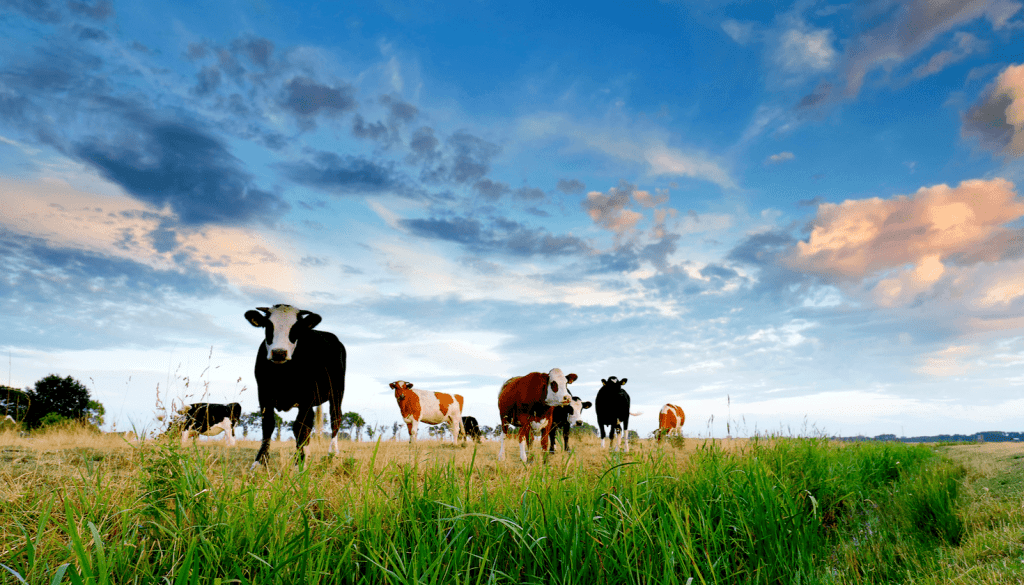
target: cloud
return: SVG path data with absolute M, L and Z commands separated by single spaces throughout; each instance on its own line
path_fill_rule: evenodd
M 980 100 L 963 115 L 963 127 L 962 131 L 965 136 L 977 136 L 983 146 L 1010 156 L 1024 156 L 1024 65 L 1011 65 L 1002 71 L 991 86 L 984 92 Z
M 958 31 L 954 36 L 955 48 L 943 50 L 933 54 L 927 62 L 915 68 L 911 73 L 911 78 L 920 79 L 937 73 L 949 66 L 964 59 L 972 54 L 986 50 L 989 44 L 980 40 L 972 34 Z
M 912 0 L 904 3 L 870 2 L 860 7 L 860 17 L 865 22 L 880 22 L 875 26 L 862 33 L 851 42 L 845 55 L 846 95 L 853 96 L 858 93 L 867 75 L 874 70 L 882 67 L 891 68 L 904 62 L 927 48 L 940 36 L 979 18 L 986 18 L 997 31 L 1020 9 L 1020 4 L 1009 0 L 948 0 L 938 4 L 929 0 Z
M 755 30 L 754 32 L 755 23 L 749 22 L 742 22 L 730 19 L 723 22 L 721 26 L 724 32 L 731 38 L 740 45 L 744 45 L 752 41 L 755 37 Z
M 618 236 L 626 235 L 635 229 L 644 215 L 626 208 L 630 205 L 630 198 L 636 186 L 622 182 L 619 187 L 610 188 L 607 194 L 596 191 L 588 193 L 586 199 L 581 202 L 581 206 L 595 223 L 614 233 Z
M 313 79 L 303 76 L 296 76 L 285 83 L 280 105 L 297 116 L 303 128 L 308 129 L 315 127 L 315 118 L 321 114 L 330 117 L 335 117 L 355 110 L 357 106 L 354 96 L 355 90 L 352 86 L 345 83 L 334 86 L 319 83 Z
M 765 162 L 769 164 L 777 164 L 788 161 L 793 160 L 795 157 L 792 152 L 785 151 L 772 155 L 767 158 Z
M 517 222 L 502 218 L 493 219 L 488 226 L 478 220 L 461 217 L 428 219 L 402 219 L 398 224 L 416 235 L 421 237 L 459 243 L 476 252 L 496 252 L 521 257 L 539 256 L 544 257 L 577 256 L 589 253 L 590 249 L 589 245 L 579 238 L 571 235 L 555 235 L 541 228 L 531 228 Z
M 877 198 L 847 201 L 841 204 L 824 203 L 820 205 L 808 240 L 799 242 L 787 261 L 792 268 L 821 275 L 831 279 L 860 278 L 870 273 L 929 261 L 931 257 L 998 257 L 1006 250 L 1007 242 L 997 237 L 1006 233 L 1004 225 L 1024 215 L 1024 202 L 1018 198 L 1012 183 L 1003 179 L 965 181 L 955 188 L 944 185 L 920 188 L 913 196 L 900 196 L 887 200 Z
M 111 0 L 100 0 L 92 4 L 75 0 L 72 0 L 67 3 L 68 8 L 74 13 L 96 20 L 105 20 L 114 14 L 113 6 Z
M 62 17 L 61 13 L 47 0 L 0 0 L 0 6 L 12 9 L 35 21 L 46 24 L 54 24 L 61 21 Z
M 791 28 L 785 31 L 780 35 L 774 57 L 776 63 L 785 73 L 800 75 L 824 72 L 832 69 L 837 59 L 837 53 L 833 46 L 833 33 L 829 30 L 807 30 L 802 26 L 798 28 Z
M 102 176 L 124 188 L 129 194 L 158 208 L 169 206 L 176 214 L 176 221 L 185 225 L 198 225 L 208 223 L 233 224 L 259 219 L 269 224 L 290 207 L 278 195 L 258 188 L 239 162 L 219 139 L 202 131 L 192 124 L 154 119 L 146 112 L 134 111 L 117 121 L 122 124 L 107 136 L 95 135 L 78 138 L 69 146 L 68 153 L 96 169 Z
M 577 179 L 559 179 L 556 188 L 566 194 L 572 195 L 581 194 L 585 191 L 585 184 Z
M 393 193 L 408 194 L 402 182 L 393 169 L 392 165 L 377 163 L 360 157 L 350 156 L 342 156 L 329 152 L 318 152 L 313 155 L 312 160 L 281 164 L 286 176 L 297 183 L 339 194 L 366 195 L 385 193 Z

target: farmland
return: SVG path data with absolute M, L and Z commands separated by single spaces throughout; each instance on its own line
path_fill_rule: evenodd
M 497 444 L 454 446 L 449 443 L 344 443 L 341 455 L 329 458 L 318 443 L 304 471 L 291 466 L 292 443 L 274 443 L 269 470 L 246 474 L 258 444 L 242 440 L 234 450 L 210 440 L 189 448 L 153 440 L 138 446 L 109 435 L 63 430 L 21 438 L 10 432 L 0 437 L 0 570 L 5 583 L 791 583 L 1015 583 L 1024 580 L 1023 448 L 1015 444 L 933 447 L 892 443 L 839 443 L 820 438 L 782 438 L 722 441 L 691 439 L 656 444 L 645 440 L 628 454 L 602 452 L 596 439 L 577 443 L 574 453 L 541 457 L 535 443 L 529 463 L 496 460 Z

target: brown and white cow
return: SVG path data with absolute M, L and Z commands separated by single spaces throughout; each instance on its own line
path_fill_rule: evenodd
M 572 398 L 566 387 L 578 378 L 576 374 L 565 375 L 558 367 L 546 374 L 535 372 L 519 377 L 513 377 L 503 384 L 498 397 L 501 429 L 498 459 L 503 461 L 505 436 L 514 426 L 519 428 L 520 457 L 523 462 L 527 461 L 527 447 L 532 441 L 533 433 L 541 433 L 541 447 L 546 452 L 552 426 L 554 406 L 569 405 Z
M 418 431 L 418 426 L 420 422 L 432 425 L 447 423 L 453 435 L 453 443 L 457 443 L 462 423 L 462 418 L 461 414 L 464 402 L 463 395 L 425 391 L 413 388 L 413 383 L 399 380 L 390 384 L 395 393 L 395 397 L 410 434 L 410 443 L 415 442 Z
M 657 434 L 657 439 L 659 442 L 663 435 L 670 436 L 674 434 L 678 436 L 682 436 L 682 427 L 685 421 L 685 413 L 681 407 L 671 404 L 665 404 L 659 412 L 659 428 Z

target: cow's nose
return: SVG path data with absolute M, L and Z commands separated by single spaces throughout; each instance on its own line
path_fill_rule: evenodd
M 271 352 L 271 360 L 277 362 L 282 362 L 287 361 L 287 351 L 283 349 L 273 349 Z

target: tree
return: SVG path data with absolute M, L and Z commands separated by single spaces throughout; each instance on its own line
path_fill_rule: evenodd
M 361 433 L 361 427 L 365 425 L 365 421 L 358 413 L 352 412 L 347 412 L 342 415 L 341 422 L 341 429 L 351 429 L 353 438 L 358 441 L 358 438 Z
M 254 430 L 262 428 L 262 415 L 258 412 L 250 412 L 242 415 L 239 420 L 239 425 L 242 429 L 243 437 L 247 437 L 251 426 Z
M 392 439 L 396 441 L 398 440 L 398 434 L 402 426 L 399 422 L 395 421 L 392 426 Z
M 91 400 L 88 388 L 80 382 L 69 376 L 64 378 L 51 374 L 35 383 L 34 389 L 27 391 L 34 407 L 29 411 L 25 421 L 29 428 L 38 428 L 46 416 L 51 413 L 66 419 L 88 421 L 92 418 L 102 422 L 103 408 L 101 404 Z M 50 422 L 55 419 L 49 417 Z
M 16 421 L 24 421 L 31 404 L 31 399 L 28 391 L 19 390 L 12 387 L 4 386 L 0 385 L 0 418 L 9 416 Z
M 92 425 L 98 428 L 104 424 L 105 407 L 97 401 L 89 400 L 87 409 L 86 410 L 86 420 Z
M 366 433 L 370 441 L 372 441 L 376 431 L 376 429 L 373 425 L 367 424 L 365 428 Z

